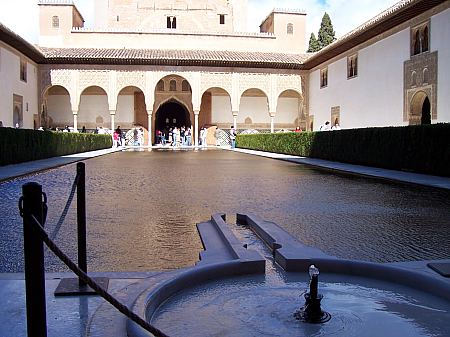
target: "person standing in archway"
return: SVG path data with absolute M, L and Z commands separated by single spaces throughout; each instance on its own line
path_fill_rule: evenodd
M 235 148 L 236 140 L 236 132 L 233 125 L 230 128 L 230 132 L 231 148 L 233 149 Z

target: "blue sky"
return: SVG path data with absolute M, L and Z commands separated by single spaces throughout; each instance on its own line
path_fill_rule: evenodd
M 248 12 L 248 31 L 258 31 L 260 23 L 270 12 L 274 8 L 302 9 L 307 13 L 307 42 L 312 31 L 317 35 L 322 17 L 325 11 L 330 15 L 337 37 L 340 37 L 394 4 L 398 1 L 396 0 L 248 0 L 249 9 Z M 38 8 L 37 4 L 38 0 L 0 0 L 0 22 L 2 23 L 32 43 L 37 43 L 38 31 Z M 93 26 L 93 2 L 96 0 L 73 0 L 82 14 L 86 21 L 86 26 Z

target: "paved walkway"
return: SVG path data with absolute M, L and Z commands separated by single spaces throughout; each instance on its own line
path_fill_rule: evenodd
M 0 182 L 8 180 L 33 173 L 38 172 L 57 167 L 80 161 L 91 158 L 111 153 L 118 151 L 121 151 L 121 148 L 109 148 L 107 149 L 99 150 L 88 152 L 75 154 L 49 158 L 40 160 L 26 162 L 22 163 L 3 166 L 0 167 Z
M 450 178 L 414 173 L 391 170 L 380 168 L 363 166 L 329 161 L 283 154 L 273 153 L 251 150 L 237 148 L 233 151 L 244 153 L 272 158 L 297 163 L 304 164 L 340 172 L 355 174 L 382 179 L 420 185 L 446 189 L 450 190 Z

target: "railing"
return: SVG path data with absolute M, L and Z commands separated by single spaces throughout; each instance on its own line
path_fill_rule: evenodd
M 42 186 L 34 182 L 27 183 L 22 186 L 22 196 L 19 201 L 19 207 L 20 213 L 23 218 L 26 300 L 27 325 L 28 337 L 47 337 L 47 332 L 45 292 L 44 244 L 78 276 L 77 284 L 80 289 L 88 286 L 123 314 L 156 337 L 163 337 L 168 336 L 131 311 L 123 304 L 116 299 L 92 278 L 87 275 L 86 244 L 86 211 L 85 188 L 85 163 L 77 163 L 77 173 L 67 203 L 55 228 L 50 236 L 44 229 L 47 211 L 47 196 L 42 190 Z M 78 266 L 52 241 L 57 234 L 64 220 L 74 196 L 75 190 L 77 191 L 78 252 Z

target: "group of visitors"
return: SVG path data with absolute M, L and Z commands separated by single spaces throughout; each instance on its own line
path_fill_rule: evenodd
M 143 146 L 144 144 L 144 129 L 141 127 L 135 127 L 133 130 L 133 145 L 136 146 Z
M 320 126 L 319 131 L 326 131 L 335 130 L 339 130 L 341 129 L 338 122 L 336 122 L 332 127 L 329 121 L 325 121 L 325 123 Z
M 116 130 L 113 133 L 113 147 L 125 146 L 125 136 L 120 127 L 119 125 Z
M 180 128 L 176 128 L 178 127 L 171 128 L 167 131 L 168 130 L 156 130 L 156 143 L 163 145 L 168 144 L 173 147 L 184 146 L 192 146 L 192 131 L 190 127 L 183 126 Z

